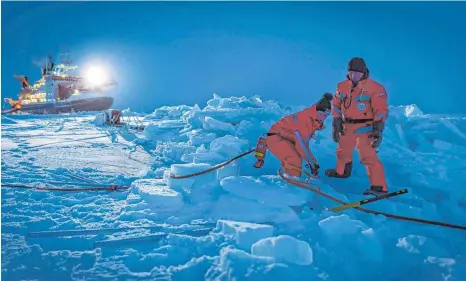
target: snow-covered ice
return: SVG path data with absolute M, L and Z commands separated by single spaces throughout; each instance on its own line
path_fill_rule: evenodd
M 280 236 L 268 238 L 263 239 L 253 244 L 251 250 L 252 254 L 259 256 L 271 257 L 275 259 L 277 262 L 292 263 L 300 265 L 309 265 L 313 262 L 312 250 L 307 242 L 299 240 L 293 237 L 286 235 L 280 235 Z
M 236 246 L 241 249 L 249 251 L 251 250 L 251 246 L 262 239 L 270 237 L 273 235 L 273 226 L 264 224 L 257 224 L 253 223 L 239 222 L 223 220 L 219 220 L 217 225 L 217 229 L 225 236 L 231 236 L 236 242 Z
M 123 116 L 135 116 L 146 126 L 144 131 L 104 126 L 99 113 L 81 113 L 62 115 L 2 115 L 2 184 L 13 183 L 74 188 L 115 184 L 131 187 L 122 191 L 54 192 L 2 187 L 2 280 L 347 280 L 437 280 L 462 281 L 466 275 L 466 236 L 463 230 L 403 221 L 364 213 L 351 209 L 338 213 L 330 211 L 337 203 L 285 182 L 277 174 L 280 163 L 269 151 L 262 169 L 254 169 L 255 158 L 251 154 L 217 170 L 191 178 L 173 179 L 170 175 L 182 176 L 205 171 L 254 147 L 258 137 L 280 118 L 302 108 L 283 105 L 257 97 L 222 97 L 215 94 L 205 107 L 198 105 L 163 106 L 149 115 L 125 110 Z M 409 194 L 365 205 L 368 209 L 399 215 L 466 225 L 466 161 L 466 118 L 457 116 L 428 115 L 415 105 L 391 107 L 382 145 L 378 153 L 384 165 L 390 190 L 408 188 Z M 348 179 L 330 179 L 324 176 L 315 181 L 324 192 L 348 202 L 363 199 L 361 192 L 369 186 L 366 172 L 355 151 L 353 175 Z M 311 147 L 323 170 L 335 166 L 336 145 L 331 138 L 331 118 L 316 140 L 311 140 Z M 32 237 L 31 232 L 58 231 L 43 237 Z M 60 232 L 74 229 L 73 235 Z
M 137 180 L 132 183 L 134 190 L 135 194 L 139 194 L 144 201 L 154 208 L 178 209 L 183 207 L 183 198 L 182 194 L 170 188 L 163 180 L 155 179 L 140 179 L 142 180 Z

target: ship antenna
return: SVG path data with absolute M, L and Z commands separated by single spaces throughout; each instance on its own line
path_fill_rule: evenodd
M 61 59 L 61 63 L 65 64 L 66 65 L 70 65 L 72 63 L 71 59 L 70 54 L 67 50 L 66 46 L 62 44 L 61 49 L 60 55 Z
M 46 56 L 44 69 L 41 69 L 41 70 L 42 74 L 41 72 L 42 78 L 45 74 L 46 76 L 48 65 L 48 59 Z

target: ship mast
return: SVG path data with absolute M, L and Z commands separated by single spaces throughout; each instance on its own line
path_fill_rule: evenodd
M 69 52 L 66 47 L 67 46 L 63 46 L 65 45 L 61 46 L 61 51 L 59 55 L 60 57 L 60 62 L 65 65 L 71 65 L 72 63 L 71 56 Z

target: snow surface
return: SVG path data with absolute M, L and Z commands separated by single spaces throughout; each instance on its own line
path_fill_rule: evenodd
M 141 179 L 133 182 L 132 185 L 134 189 L 134 193 L 140 195 L 140 197 L 152 207 L 154 208 L 175 209 L 179 209 L 183 207 L 183 198 L 182 194 L 169 187 L 163 180 L 155 179 Z
M 88 187 L 94 184 L 115 184 L 131 186 L 128 190 L 115 192 L 54 192 L 2 187 L 2 280 L 327 280 L 463 280 L 466 275 L 466 231 L 397 220 L 362 213 L 352 209 L 337 213 L 328 211 L 338 203 L 283 182 L 276 174 L 280 162 L 267 152 L 265 167 L 253 169 L 254 157 L 249 155 L 219 170 L 193 178 L 173 179 L 169 174 L 182 175 L 203 171 L 254 147 L 259 136 L 281 117 L 303 108 L 286 106 L 256 97 L 221 97 L 215 94 L 205 107 L 181 105 L 158 108 L 150 115 L 123 110 L 124 117 L 147 126 L 144 131 L 131 130 L 131 126 L 118 128 L 104 126 L 98 112 L 61 115 L 2 115 L 2 183 L 19 183 L 40 186 Z M 415 105 L 392 107 L 378 155 L 384 163 L 390 190 L 409 188 L 409 193 L 395 198 L 365 205 L 369 209 L 401 215 L 465 225 L 466 209 L 466 117 L 426 115 Z M 323 191 L 345 201 L 355 201 L 364 198 L 361 194 L 369 185 L 366 173 L 355 150 L 353 176 L 347 180 L 325 178 L 315 181 Z M 336 145 L 331 138 L 331 119 L 327 119 L 325 129 L 310 145 L 323 170 L 334 166 Z
M 268 238 L 263 239 L 253 244 L 251 248 L 251 252 L 253 255 L 260 256 L 270 257 L 274 258 L 276 262 L 280 262 L 293 264 L 304 265 L 310 265 L 313 260 L 312 254 L 312 250 L 307 242 L 299 240 L 293 237 L 286 235 L 280 235 L 280 236 Z

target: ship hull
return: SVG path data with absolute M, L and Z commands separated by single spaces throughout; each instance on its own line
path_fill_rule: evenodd
M 113 105 L 114 99 L 113 97 L 97 97 L 95 98 L 90 98 L 70 101 L 66 101 L 54 103 L 48 103 L 33 105 L 23 105 L 21 109 L 17 110 L 18 111 L 26 113 L 41 114 L 50 114 L 67 113 L 85 111 L 100 111 L 109 109 Z M 4 113 L 10 113 L 9 111 Z

